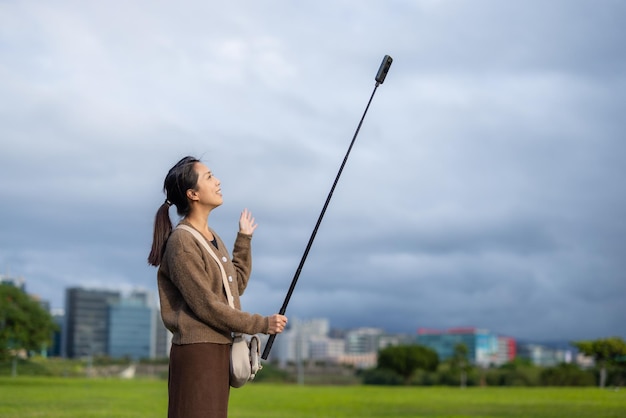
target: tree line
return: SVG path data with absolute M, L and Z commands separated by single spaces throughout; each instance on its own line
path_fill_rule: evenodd
M 414 344 L 388 347 L 379 351 L 377 367 L 361 372 L 364 384 L 387 385 L 456 385 L 461 387 L 472 386 L 593 386 L 597 385 L 602 388 L 609 386 L 620 387 L 626 385 L 626 342 L 617 336 L 595 340 L 577 341 L 572 343 L 581 353 L 594 359 L 595 367 L 583 368 L 576 364 L 563 363 L 550 367 L 535 366 L 528 360 L 518 358 L 501 366 L 485 368 L 473 366 L 468 358 L 468 347 L 461 343 L 456 345 L 453 356 L 445 361 L 441 361 L 435 351 L 427 347 Z

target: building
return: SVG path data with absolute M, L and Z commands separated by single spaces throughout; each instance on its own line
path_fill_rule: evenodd
M 526 344 L 520 344 L 519 351 L 519 357 L 525 359 L 530 360 L 532 364 L 544 367 L 551 367 L 563 363 L 568 363 L 572 362 L 573 358 L 572 350 L 561 349 L 548 347 L 540 344 L 535 344 L 530 343 Z
M 62 356 L 62 348 L 63 344 L 62 339 L 65 320 L 65 315 L 63 309 L 56 309 L 51 311 L 51 314 L 54 321 L 58 328 L 53 334 L 52 339 L 52 344 L 48 351 L 47 355 L 51 357 L 58 357 Z
M 379 328 L 359 328 L 348 331 L 345 338 L 346 342 L 346 354 L 361 354 L 376 353 L 379 351 L 381 338 L 384 336 L 384 331 Z
M 339 358 L 345 354 L 345 339 L 340 339 L 330 338 L 326 336 L 315 336 L 310 339 L 309 345 L 310 353 L 309 353 L 312 360 L 334 363 L 338 362 Z
M 280 365 L 284 366 L 289 363 L 298 364 L 302 362 L 310 361 L 350 365 L 356 368 L 368 368 L 376 365 L 379 350 L 390 346 L 414 343 L 409 335 L 389 335 L 379 328 L 358 328 L 345 331 L 335 330 L 330 330 L 328 319 L 300 320 L 292 317 L 289 322 L 289 328 L 278 337 L 273 346 L 272 359 L 277 359 Z M 262 345 L 266 344 L 262 336 Z
M 161 311 L 155 308 L 154 312 L 155 334 L 155 347 L 154 354 L 155 358 L 162 358 L 169 357 L 169 355 L 173 337 L 173 335 L 170 331 L 166 329 L 161 317 Z
M 402 345 L 409 345 L 414 344 L 414 336 L 407 334 L 386 334 L 380 336 L 378 343 L 378 350 L 384 349 L 388 347 Z
M 155 352 L 156 328 L 154 310 L 147 292 L 134 292 L 128 297 L 122 298 L 118 301 L 109 305 L 108 310 L 108 355 L 115 358 L 126 357 L 136 360 L 144 358 L 155 358 Z
M 76 288 L 66 288 L 65 315 L 62 352 L 65 357 L 78 358 L 95 356 L 126 357 L 134 359 L 153 358 L 160 356 L 167 356 L 171 335 L 163 326 L 150 293 L 145 291 L 134 291 L 128 296 L 124 296 L 118 291 Z
M 88 357 L 108 354 L 109 331 L 108 327 L 109 313 L 109 306 L 118 303 L 121 297 L 120 292 L 103 290 L 92 290 L 76 287 L 66 289 L 65 304 L 66 317 L 64 330 L 62 351 L 65 357 L 72 358 Z
M 281 334 L 275 341 L 272 353 L 282 366 L 288 363 L 297 363 L 303 361 L 307 361 L 312 358 L 311 341 L 322 337 L 327 338 L 329 331 L 329 321 L 325 318 L 321 319 L 301 320 L 297 318 L 290 318 L 288 329 Z M 315 350 L 319 352 L 319 345 L 316 345 Z
M 340 364 L 353 366 L 356 369 L 366 369 L 375 367 L 377 365 L 378 357 L 377 352 L 369 352 L 371 353 L 355 354 L 345 354 L 338 359 L 338 361 Z
M 468 350 L 468 358 L 472 364 L 483 367 L 504 364 L 515 356 L 515 341 L 507 337 L 499 337 L 487 330 L 468 327 L 469 328 L 453 328 L 443 331 L 422 328 L 418 330 L 418 335 L 416 339 L 417 344 L 425 346 L 430 348 L 437 352 L 441 362 L 452 358 L 455 352 L 455 347 L 459 344 L 464 344 Z
M 496 364 L 501 365 L 512 361 L 515 359 L 517 352 L 517 345 L 515 339 L 508 337 L 502 337 L 498 337 L 498 351 L 497 355 Z

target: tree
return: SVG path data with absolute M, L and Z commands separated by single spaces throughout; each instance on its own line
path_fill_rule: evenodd
M 6 359 L 16 356 L 20 350 L 31 351 L 40 350 L 50 343 L 53 332 L 58 328 L 50 314 L 22 290 L 9 284 L 0 284 L 0 359 Z
M 438 368 L 439 360 L 437 353 L 433 350 L 424 346 L 414 345 L 401 345 L 388 347 L 380 351 L 378 357 L 378 369 L 388 369 L 393 371 L 403 377 L 405 386 L 409 384 L 415 372 L 419 369 L 430 371 L 434 371 Z
M 453 355 L 450 360 L 451 369 L 460 373 L 460 387 L 465 388 L 467 384 L 467 373 L 469 369 L 470 365 L 468 359 L 468 350 L 467 346 L 463 343 L 459 343 L 455 345 Z
M 593 373 L 590 371 L 581 369 L 575 364 L 562 363 L 556 366 L 545 368 L 540 372 L 540 384 L 546 386 L 595 386 L 595 379 Z
M 605 388 L 607 373 L 607 366 L 614 364 L 619 361 L 619 359 L 626 355 L 626 342 L 622 339 L 618 337 L 610 337 L 604 339 L 580 341 L 571 343 L 580 350 L 579 351 L 588 356 L 593 357 L 597 365 L 600 369 L 600 376 L 599 387 Z

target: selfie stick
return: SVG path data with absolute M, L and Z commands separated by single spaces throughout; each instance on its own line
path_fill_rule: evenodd
M 375 78 L 376 84 L 359 123 L 346 154 L 335 179 L 319 217 L 311 235 L 301 260 L 292 281 L 289 289 L 279 313 L 284 316 L 288 304 L 304 264 L 324 215 L 331 199 L 332 195 L 340 177 L 348 158 L 371 102 L 379 85 L 383 83 L 392 63 L 393 59 L 389 55 L 385 55 Z M 276 334 L 272 334 L 269 338 L 261 357 L 262 359 L 267 360 L 276 336 Z

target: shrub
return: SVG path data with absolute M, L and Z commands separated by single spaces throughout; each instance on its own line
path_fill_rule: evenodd
M 374 368 L 362 372 L 363 383 L 371 385 L 402 385 L 404 381 L 404 378 L 394 371 L 389 369 Z

